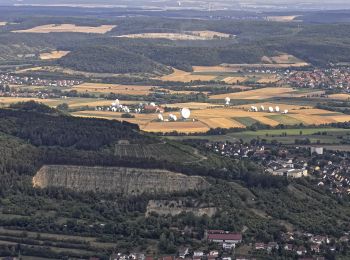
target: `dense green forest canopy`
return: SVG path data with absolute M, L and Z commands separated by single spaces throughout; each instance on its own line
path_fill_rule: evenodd
M 349 24 L 310 24 L 299 22 L 284 23 L 261 21 L 209 20 L 186 19 L 163 17 L 127 17 L 119 18 L 101 17 L 97 18 L 92 16 L 84 20 L 80 17 L 51 17 L 47 16 L 33 17 L 28 15 L 17 18 L 13 23 L 0 27 L 0 59 L 3 63 L 24 60 L 30 61 L 37 65 L 57 65 L 77 70 L 93 72 L 124 73 L 170 73 L 168 66 L 190 71 L 193 65 L 217 65 L 223 63 L 260 63 L 263 56 L 275 55 L 281 52 L 287 52 L 316 66 L 325 66 L 331 63 L 348 62 L 350 57 L 345 53 L 349 53 Z M 219 40 L 185 41 L 173 41 L 162 39 L 132 39 L 113 37 L 131 33 L 166 32 L 182 33 L 197 30 L 208 30 L 231 34 L 231 38 Z M 39 25 L 57 23 L 71 23 L 79 25 L 96 26 L 103 24 L 111 24 L 118 25 L 111 31 L 104 35 L 77 33 L 51 33 L 45 34 L 13 33 L 12 30 L 27 29 Z M 40 52 L 57 49 L 72 51 L 69 55 L 57 62 L 53 61 L 43 62 L 38 59 Z

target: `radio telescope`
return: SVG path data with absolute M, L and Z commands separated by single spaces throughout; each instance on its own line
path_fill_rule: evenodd
M 189 109 L 187 108 L 183 108 L 181 111 L 181 115 L 183 119 L 188 119 L 189 118 L 191 113 Z

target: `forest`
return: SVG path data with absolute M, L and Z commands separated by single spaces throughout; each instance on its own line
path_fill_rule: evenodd
M 188 71 L 192 71 L 192 66 L 197 65 L 209 66 L 224 63 L 259 63 L 262 56 L 269 56 L 284 52 L 291 54 L 316 66 L 326 66 L 331 63 L 348 62 L 350 58 L 343 53 L 349 53 L 349 30 L 347 25 L 301 23 L 297 22 L 289 23 L 282 23 L 262 21 L 217 20 L 176 19 L 165 17 L 129 17 L 125 19 L 106 17 L 83 19 L 79 17 L 41 17 L 19 16 L 10 23 L 0 28 L 0 59 L 4 65 L 16 61 L 25 61 L 33 65 L 41 65 L 60 66 L 81 71 L 125 74 L 136 73 L 167 74 L 171 72 L 169 66 Z M 131 33 L 160 32 L 179 33 L 197 30 L 208 30 L 231 34 L 231 38 L 218 40 L 190 41 L 174 41 L 162 39 L 133 39 L 114 37 Z M 13 33 L 12 30 L 27 29 L 37 25 L 51 24 L 72 23 L 79 25 L 98 26 L 102 24 L 113 24 L 118 25 L 111 31 L 104 35 L 77 33 L 60 33 L 58 38 L 57 33 L 40 34 L 20 33 Z M 40 52 L 58 49 L 71 51 L 71 53 L 58 61 L 42 61 L 38 59 Z
M 175 142 L 161 143 L 159 137 L 139 132 L 137 127 L 133 125 L 99 119 L 74 118 L 40 104 L 31 102 L 17 104 L 7 109 L 1 109 L 0 148 L 1 159 L 0 164 L 1 183 L 0 198 L 1 203 L 0 220 L 1 226 L 12 229 L 79 236 L 97 236 L 100 241 L 116 243 L 117 248 L 124 251 L 137 248 L 145 250 L 157 240 L 157 250 L 161 253 L 174 253 L 177 247 L 185 242 L 197 249 L 207 243 L 201 239 L 206 228 L 231 230 L 239 232 L 245 225 L 248 229 L 244 236 L 245 241 L 269 241 L 274 240 L 287 229 L 280 223 L 281 219 L 291 223 L 297 228 L 304 231 L 317 232 L 339 236 L 347 229 L 350 217 L 349 202 L 345 198 L 341 201 L 324 191 L 312 189 L 313 185 L 311 180 L 295 181 L 279 177 L 267 176 L 253 163 L 247 160 L 238 161 L 219 157 L 207 151 L 199 151 L 206 159 L 189 161 L 179 161 L 180 156 L 164 158 L 164 155 L 144 158 L 115 156 L 116 143 L 120 140 L 128 140 L 141 146 L 157 143 L 174 154 L 187 153 L 191 148 L 188 144 Z M 141 196 L 125 197 L 115 194 L 93 193 L 82 193 L 56 188 L 36 189 L 31 186 L 31 178 L 43 164 L 58 164 L 96 166 L 117 166 L 147 168 L 162 168 L 187 174 L 204 176 L 212 184 L 209 190 L 188 192 L 184 194 L 165 194 L 155 197 L 145 194 Z M 212 218 L 205 215 L 200 217 L 187 212 L 176 216 L 163 216 L 155 214 L 145 217 L 146 205 L 150 199 L 176 199 L 184 198 L 209 205 L 216 205 L 218 211 Z M 23 251 L 31 255 L 56 257 L 77 256 L 69 252 L 57 253 L 48 250 L 38 250 L 35 246 L 31 249 L 24 246 Z M 11 235 L 12 241 L 38 246 L 40 237 L 31 238 L 24 234 L 16 236 Z M 101 251 L 88 244 L 76 246 L 108 260 L 109 250 Z M 267 220 L 258 215 L 253 214 L 254 210 L 260 210 L 272 216 Z M 332 221 L 333 212 L 338 212 L 341 219 L 337 222 Z M 0 255 L 11 252 L 11 248 L 0 248 Z M 38 212 L 54 211 L 53 215 L 38 215 Z M 187 227 L 191 227 L 192 232 L 180 233 Z M 68 249 L 70 246 L 61 242 L 60 246 Z M 316 207 L 318 214 L 310 217 Z M 50 240 L 47 245 L 58 243 Z M 312 196 L 312 200 L 305 200 L 308 196 Z M 103 227 L 95 223 L 106 223 Z M 172 230 L 175 225 L 180 231 Z

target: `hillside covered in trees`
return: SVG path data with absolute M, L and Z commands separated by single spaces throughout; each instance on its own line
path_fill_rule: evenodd
M 348 62 L 350 57 L 345 53 L 349 53 L 349 36 L 347 24 L 318 24 L 299 22 L 281 23 L 277 22 L 222 19 L 188 19 L 152 16 L 117 18 L 101 13 L 92 15 L 88 18 L 84 19 L 76 13 L 69 17 L 59 16 L 36 16 L 34 11 L 33 15 L 16 16 L 9 11 L 8 23 L 0 28 L 0 59 L 3 64 L 18 64 L 24 61 L 28 64 L 37 65 L 61 66 L 75 70 L 99 73 L 143 73 L 166 74 L 171 72 L 170 67 L 190 71 L 194 65 L 210 66 L 225 63 L 260 63 L 263 56 L 270 56 L 282 52 L 291 54 L 316 66 L 326 66 L 331 63 Z M 105 34 L 89 34 L 72 32 L 35 34 L 27 33 L 13 33 L 17 30 L 23 30 L 46 24 L 64 24 L 75 24 L 79 26 L 99 26 L 103 24 L 117 25 L 115 28 Z M 135 39 L 119 37 L 123 35 L 139 33 L 183 33 L 193 31 L 212 31 L 232 35 L 228 38 L 207 40 L 179 40 L 175 41 L 163 39 Z M 43 61 L 39 59 L 39 53 L 57 49 L 70 51 L 70 54 L 58 61 Z
M 156 137 L 146 135 L 133 125 L 108 120 L 75 118 L 33 102 L 14 105 L 12 108 L 0 110 L 1 119 L 0 130 L 0 180 L 1 184 L 0 197 L 0 223 L 3 228 L 62 235 L 91 236 L 96 237 L 98 241 L 114 243 L 116 247 L 125 252 L 130 249 L 155 250 L 160 253 L 174 253 L 177 247 L 184 243 L 197 247 L 204 243 L 201 239 L 206 228 L 231 230 L 239 232 L 245 228 L 244 241 L 270 241 L 278 238 L 279 234 L 291 225 L 297 230 L 330 234 L 339 237 L 344 230 L 348 230 L 350 217 L 349 202 L 345 198 L 341 201 L 322 190 L 315 190 L 308 180 L 295 181 L 264 175 L 257 166 L 247 160 L 240 161 L 219 157 L 209 152 L 199 151 L 194 153 L 191 146 L 181 143 L 160 140 Z M 208 190 L 171 194 L 165 194 L 124 197 L 116 194 L 79 192 L 60 188 L 37 189 L 32 187 L 31 178 L 45 164 L 99 166 L 134 167 L 152 169 L 166 169 L 190 175 L 201 175 L 211 184 Z M 215 205 L 217 212 L 212 216 L 196 216 L 189 212 L 174 216 L 146 215 L 148 200 L 185 200 L 188 205 Z M 32 245 L 31 250 L 23 245 L 21 252 L 29 255 L 60 258 L 66 256 L 77 257 L 76 253 L 68 250 L 74 245 L 61 242 L 60 246 L 66 248 L 66 252 L 52 251 L 49 246 L 43 250 L 38 247 L 41 236 L 34 237 L 6 234 L 6 239 Z M 86 253 L 86 257 L 96 255 L 107 260 L 112 249 L 101 249 L 88 244 L 75 245 Z M 136 147 L 153 147 L 153 156 L 140 157 L 140 153 L 135 153 Z M 120 139 L 124 144 L 123 148 L 128 154 L 118 152 L 121 148 Z M 49 240 L 46 245 L 57 245 L 57 241 Z M 191 228 L 192 232 L 183 234 L 181 230 Z M 340 217 L 336 222 L 333 218 L 335 211 Z M 0 247 L 0 253 L 8 252 L 6 248 Z M 126 140 L 129 140 L 131 149 L 127 149 Z M 317 207 L 317 214 L 313 213 Z

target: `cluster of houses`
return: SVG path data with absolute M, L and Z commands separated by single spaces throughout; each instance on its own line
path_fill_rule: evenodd
M 0 74 L 0 85 L 19 85 L 34 86 L 55 87 L 60 87 L 64 88 L 82 84 L 83 82 L 79 80 L 70 80 L 64 79 L 60 80 L 48 79 L 42 79 L 38 78 L 30 77 L 17 76 L 9 74 Z
M 328 188 L 332 193 L 341 195 L 344 194 L 350 194 L 350 153 L 345 151 L 341 152 L 339 151 L 335 154 L 331 151 L 326 150 L 322 147 L 318 146 L 304 147 L 292 147 L 286 146 L 277 148 L 278 152 L 271 152 L 278 147 L 272 145 L 248 144 L 240 142 L 225 142 L 209 142 L 204 144 L 205 148 L 222 156 L 239 159 L 249 158 L 263 166 L 266 172 L 272 175 L 279 176 L 284 176 L 292 178 L 297 178 L 306 177 L 312 175 L 313 178 L 318 180 L 318 186 Z
M 256 162 L 260 163 L 264 167 L 266 172 L 272 175 L 279 176 L 284 176 L 294 178 L 299 178 L 308 176 L 308 165 L 305 159 L 301 157 L 288 156 L 288 150 L 282 149 L 275 155 L 271 156 L 271 149 L 269 149 L 264 145 L 249 144 L 245 144 L 240 142 L 233 142 L 235 143 L 227 142 L 210 142 L 205 144 L 206 148 L 214 152 L 226 157 L 235 158 L 239 159 L 248 158 Z
M 334 194 L 341 195 L 346 194 L 350 195 L 350 156 L 348 152 L 337 152 L 337 154 L 327 158 L 320 156 L 316 158 L 319 158 L 310 170 L 312 170 L 312 175 L 318 179 L 318 186 L 327 188 Z
M 305 71 L 288 71 L 284 73 L 283 82 L 294 87 L 301 88 L 340 89 L 344 90 L 349 93 L 350 87 L 350 67 L 344 67 L 342 68 L 338 68 L 316 69 Z
M 309 233 L 292 232 L 282 233 L 281 243 L 272 242 L 266 243 L 255 243 L 254 248 L 256 250 L 264 250 L 270 252 L 275 249 L 276 251 L 280 248 L 286 251 L 292 252 L 299 256 L 304 257 L 305 255 L 318 257 L 318 259 L 322 259 L 321 255 L 325 253 L 328 249 L 331 253 L 337 250 L 337 245 L 349 242 L 349 234 L 347 233 L 338 239 L 332 238 L 322 235 L 316 235 Z M 298 239 L 299 243 L 295 243 Z M 303 240 L 302 244 L 299 242 Z

